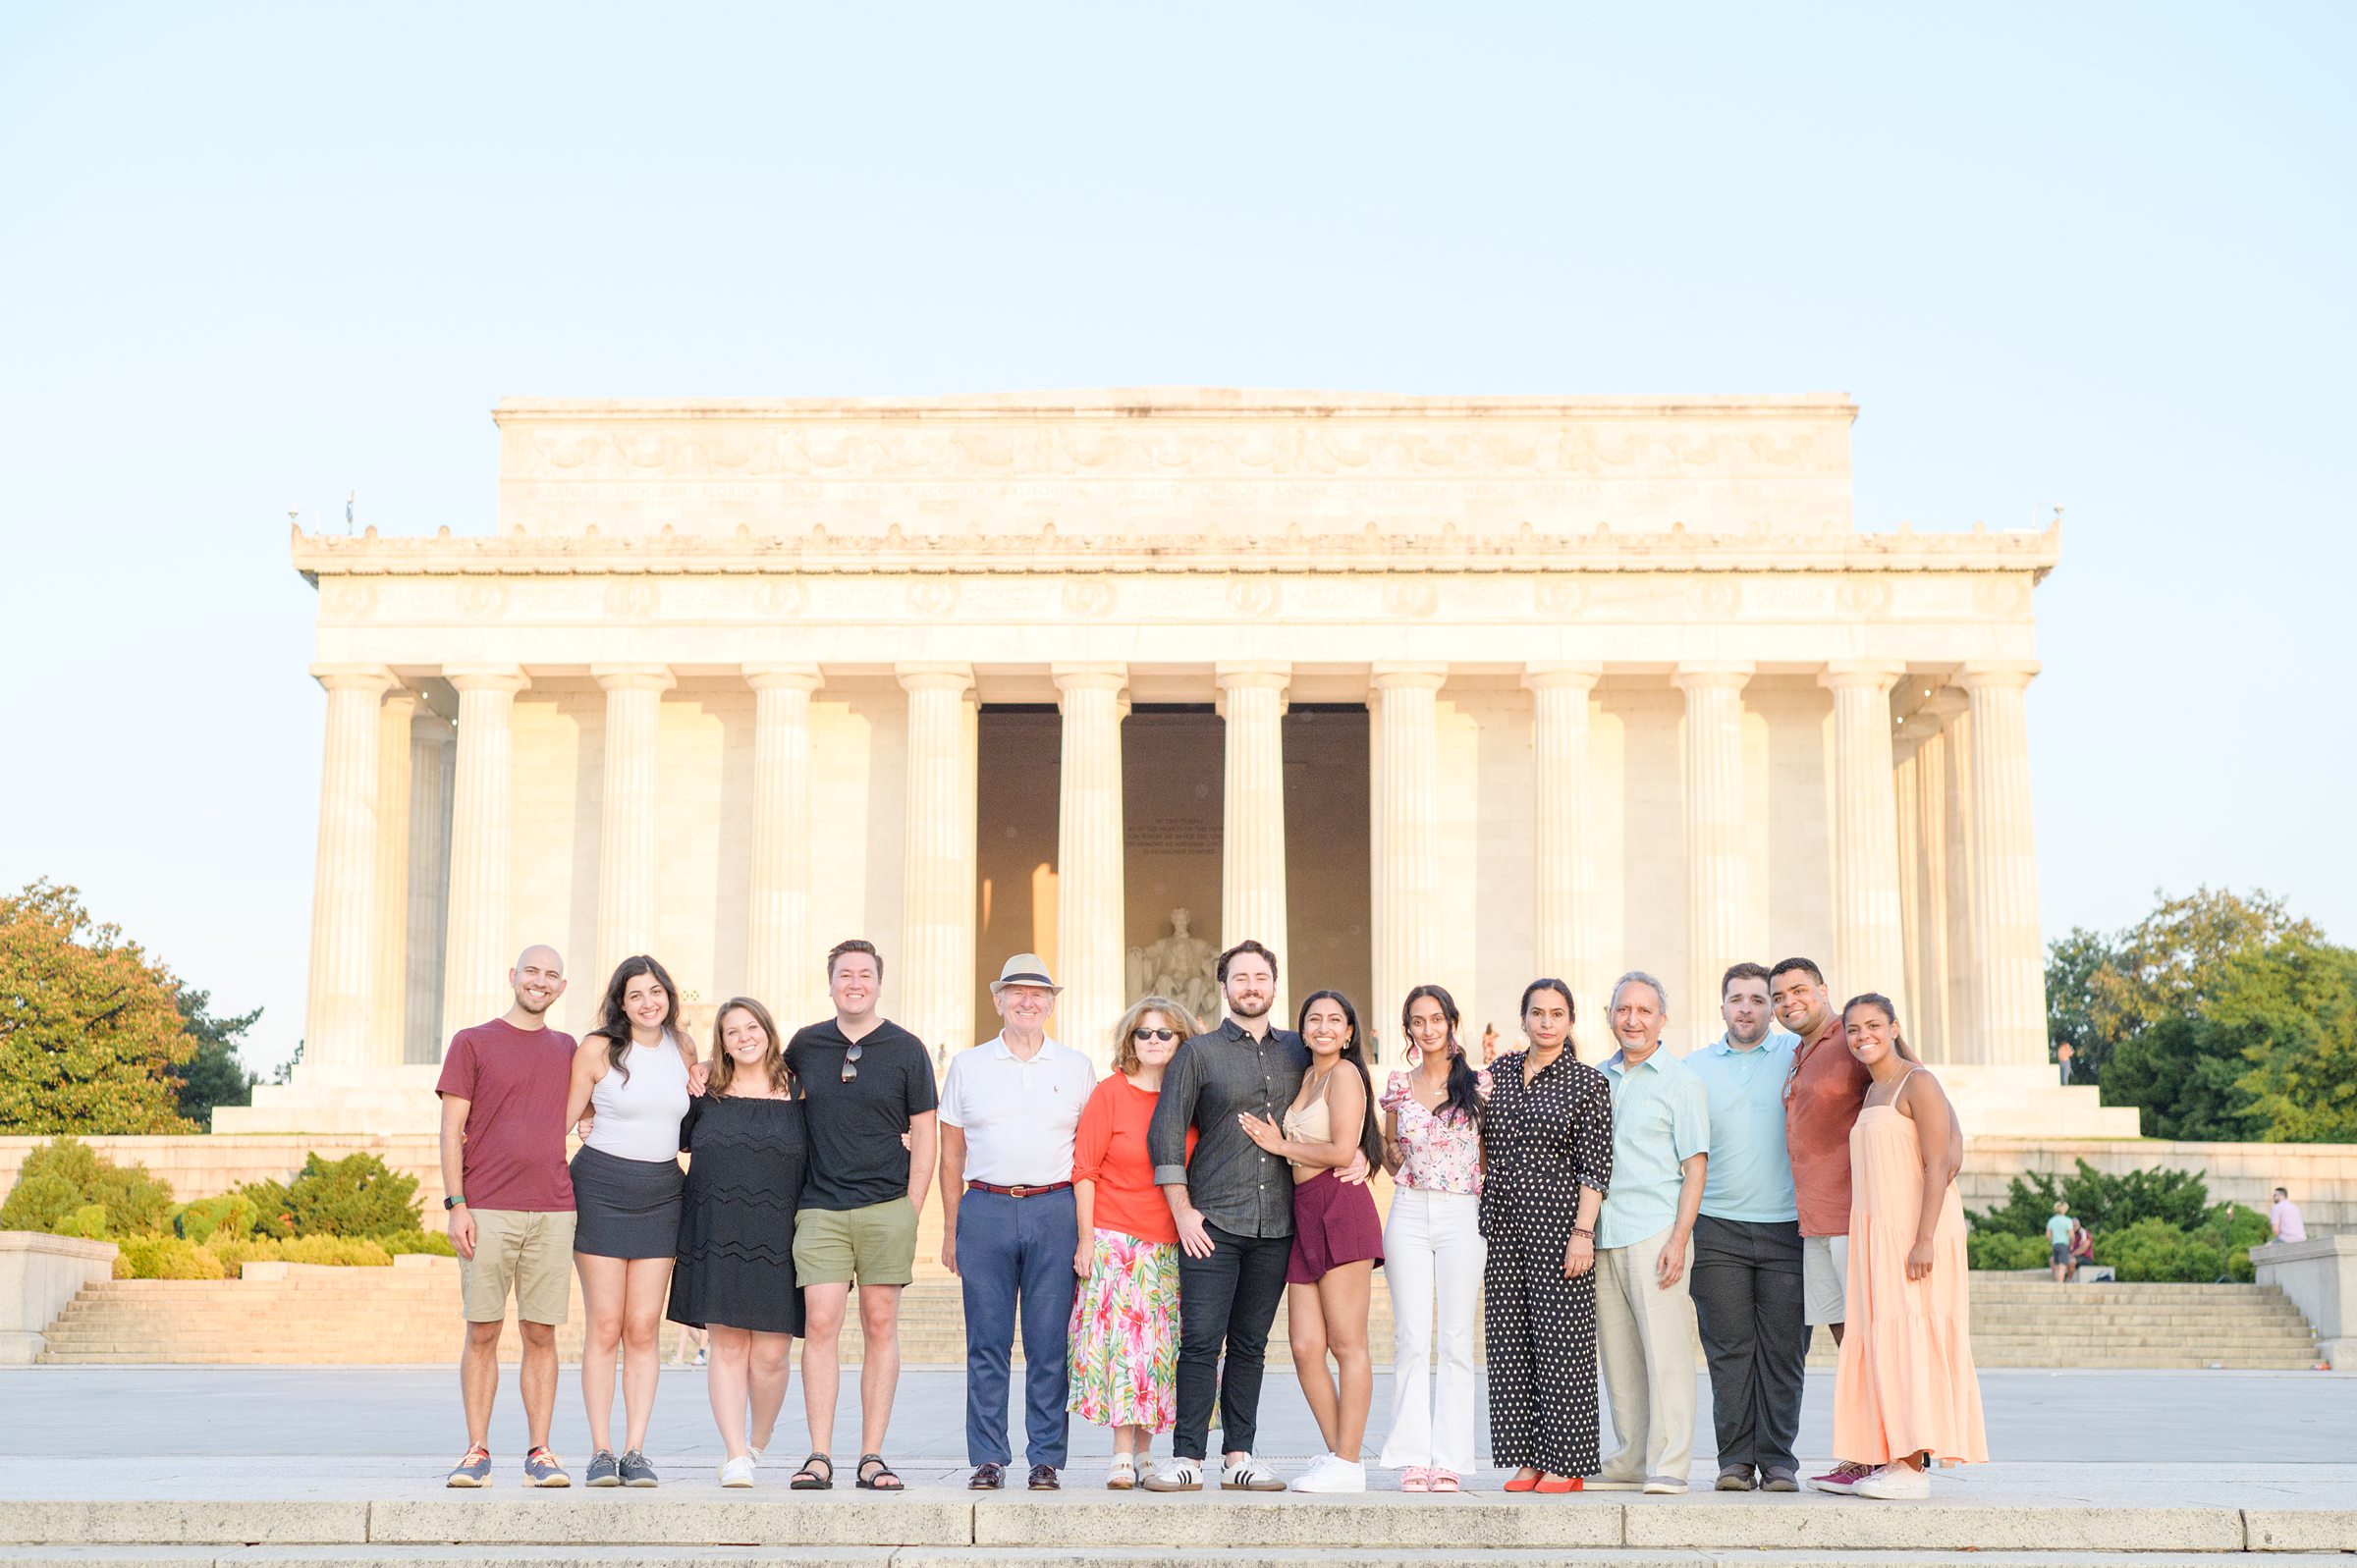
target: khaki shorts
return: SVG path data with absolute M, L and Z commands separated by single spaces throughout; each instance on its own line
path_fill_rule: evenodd
M 796 1213 L 794 1258 L 796 1280 L 801 1286 L 858 1282 L 862 1285 L 907 1285 L 911 1280 L 917 1229 L 917 1213 L 905 1197 L 848 1211 L 804 1209 Z
M 1806 1324 L 1811 1326 L 1846 1323 L 1845 1293 L 1849 1238 L 1845 1235 L 1803 1237 L 1804 1311 Z
M 474 1210 L 476 1241 L 474 1259 L 461 1261 L 465 1319 L 473 1323 L 500 1322 L 506 1317 L 508 1296 L 514 1293 L 519 1321 L 551 1325 L 563 1325 L 568 1319 L 573 1263 L 572 1250 L 576 1217 L 575 1211 L 516 1211 Z

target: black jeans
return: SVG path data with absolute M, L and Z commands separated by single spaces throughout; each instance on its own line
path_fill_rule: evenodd
M 1284 1298 L 1292 1237 L 1244 1237 L 1206 1223 L 1215 1252 L 1202 1260 L 1179 1252 L 1180 1336 L 1177 1374 L 1177 1416 L 1173 1451 L 1179 1457 L 1204 1460 L 1216 1384 L 1222 1422 L 1224 1452 L 1253 1449 L 1267 1345 L 1277 1308 Z M 1223 1348 L 1227 1356 L 1224 1376 L 1219 1366 Z
M 1796 1221 L 1745 1222 L 1701 1216 L 1693 1234 L 1691 1288 L 1712 1386 L 1714 1423 L 1720 1468 L 1749 1465 L 1762 1470 L 1797 1470 L 1793 1449 L 1799 1418 L 1810 1330 L 1805 1321 L 1801 1243 Z

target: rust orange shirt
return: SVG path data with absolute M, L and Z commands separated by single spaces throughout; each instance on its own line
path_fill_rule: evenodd
M 1850 1130 L 1860 1111 L 1871 1075 L 1849 1054 L 1840 1016 L 1833 1013 L 1819 1033 L 1800 1046 L 1785 1093 L 1786 1141 L 1793 1174 L 1799 1229 L 1803 1236 L 1844 1235 L 1848 1232 L 1851 1201 Z

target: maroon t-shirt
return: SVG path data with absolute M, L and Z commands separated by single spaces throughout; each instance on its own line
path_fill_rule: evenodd
M 576 1041 L 551 1028 L 528 1032 L 497 1019 L 457 1033 L 446 1055 L 436 1092 L 469 1101 L 463 1154 L 464 1195 L 469 1209 L 535 1212 L 570 1211 L 576 1207 L 566 1157 L 566 1111 Z

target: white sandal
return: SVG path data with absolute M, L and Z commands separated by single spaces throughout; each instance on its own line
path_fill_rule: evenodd
M 1138 1478 L 1134 1457 L 1126 1453 L 1114 1455 L 1109 1468 L 1106 1484 L 1107 1489 L 1124 1490 L 1135 1488 Z

